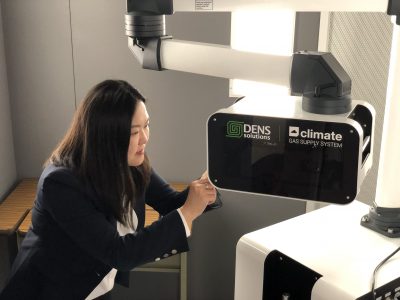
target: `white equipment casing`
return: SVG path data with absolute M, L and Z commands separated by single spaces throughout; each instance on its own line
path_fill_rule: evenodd
M 381 235 L 361 226 L 359 222 L 363 215 L 368 211 L 369 207 L 359 201 L 355 201 L 345 206 L 338 206 L 332 205 L 245 235 L 239 240 L 236 250 L 235 300 L 251 300 L 271 299 L 266 297 L 267 291 L 263 291 L 264 281 L 264 269 L 270 266 L 264 264 L 265 260 L 273 250 L 277 250 L 306 267 L 322 275 L 317 279 L 310 292 L 312 300 L 344 300 L 365 299 L 371 288 L 371 280 L 375 267 L 398 247 L 398 241 Z M 376 279 L 377 295 L 377 300 L 392 299 L 400 299 L 400 255 L 398 253 L 382 267 Z M 381 287 L 394 279 L 398 280 L 389 287 Z M 304 299 L 292 293 L 288 299 Z M 290 290 L 284 291 L 290 294 Z

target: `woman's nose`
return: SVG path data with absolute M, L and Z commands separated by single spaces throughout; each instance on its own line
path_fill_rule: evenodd
M 148 139 L 149 139 L 148 134 L 145 130 L 141 130 L 141 134 L 140 143 L 142 145 L 147 143 Z

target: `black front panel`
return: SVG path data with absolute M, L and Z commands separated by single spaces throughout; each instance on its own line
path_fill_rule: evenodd
M 400 299 L 400 278 L 396 278 L 391 281 L 378 288 L 375 289 L 375 297 L 373 297 L 372 291 L 371 291 L 360 297 L 355 300 L 373 300 L 396 299 Z
M 307 300 L 311 299 L 311 295 L 314 284 L 321 276 L 320 274 L 307 267 L 278 251 L 274 249 L 266 258 L 264 264 L 263 293 L 263 300 L 268 300 L 285 299 L 285 294 L 289 299 L 302 300 Z
M 355 198 L 357 191 L 357 183 L 359 144 L 359 135 L 349 124 L 302 120 L 218 113 L 211 117 L 208 124 L 208 144 L 209 174 L 210 178 L 217 187 L 239 191 L 343 204 L 350 202 Z

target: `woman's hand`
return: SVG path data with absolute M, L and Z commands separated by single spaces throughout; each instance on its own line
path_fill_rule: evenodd
M 209 205 L 215 202 L 216 200 L 216 190 L 212 184 L 211 183 L 208 176 L 208 171 L 206 170 L 202 175 L 200 179 L 201 180 L 205 180 L 209 181 L 206 183 L 209 184 L 211 188 L 215 191 L 215 198 L 214 198 L 207 204 Z
M 202 214 L 205 209 L 207 205 L 214 203 L 216 199 L 216 191 L 214 187 L 210 183 L 207 175 L 204 173 L 202 177 L 198 180 L 192 182 L 189 187 L 189 193 L 187 199 L 185 203 L 181 208 L 181 212 L 184 216 L 189 228 L 191 228 L 193 222 L 198 216 Z

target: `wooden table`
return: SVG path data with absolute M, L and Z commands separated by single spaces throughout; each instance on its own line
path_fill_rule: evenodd
M 27 232 L 28 231 L 31 224 L 31 214 L 32 214 L 31 210 L 29 210 L 24 219 L 20 224 L 17 231 L 19 237 L 24 237 Z M 146 205 L 146 213 L 145 211 L 146 217 L 145 222 L 145 226 L 147 226 L 151 224 L 155 221 L 159 219 L 159 214 L 149 206 Z
M 17 232 L 19 237 L 23 237 L 27 232 L 31 224 L 31 210 L 35 196 L 36 190 L 37 180 L 30 179 L 27 181 L 22 181 L 15 191 L 16 191 L 7 207 L 8 211 L 4 211 L 11 213 L 7 220 L 8 227 L 7 228 L 11 231 L 11 227 L 18 228 Z M 145 222 L 145 226 L 149 226 L 151 224 L 155 221 L 159 219 L 159 214 L 153 209 L 150 206 L 146 205 L 145 213 L 146 215 Z M 16 214 L 11 211 L 14 209 L 19 212 L 18 206 L 11 205 L 13 202 L 20 203 L 19 205 L 24 212 L 23 219 L 19 221 L 17 225 L 13 224 L 13 220 L 15 223 L 15 218 L 12 216 Z M 175 190 L 180 191 L 184 190 L 187 186 L 187 184 L 181 183 L 171 183 L 171 185 Z
M 23 221 L 32 206 L 35 196 L 35 192 L 30 192 L 36 190 L 37 181 L 34 179 L 27 179 L 20 182 L 17 186 L 0 205 L 0 248 L 2 251 L 0 254 L 0 274 L 7 276 L 11 269 L 12 264 L 18 252 L 18 238 L 16 232 L 19 226 Z
M 15 233 L 17 229 L 31 208 L 35 198 L 36 193 L 37 179 L 25 179 L 20 182 L 17 186 L 10 194 L 0 205 L 0 234 L 7 235 Z

